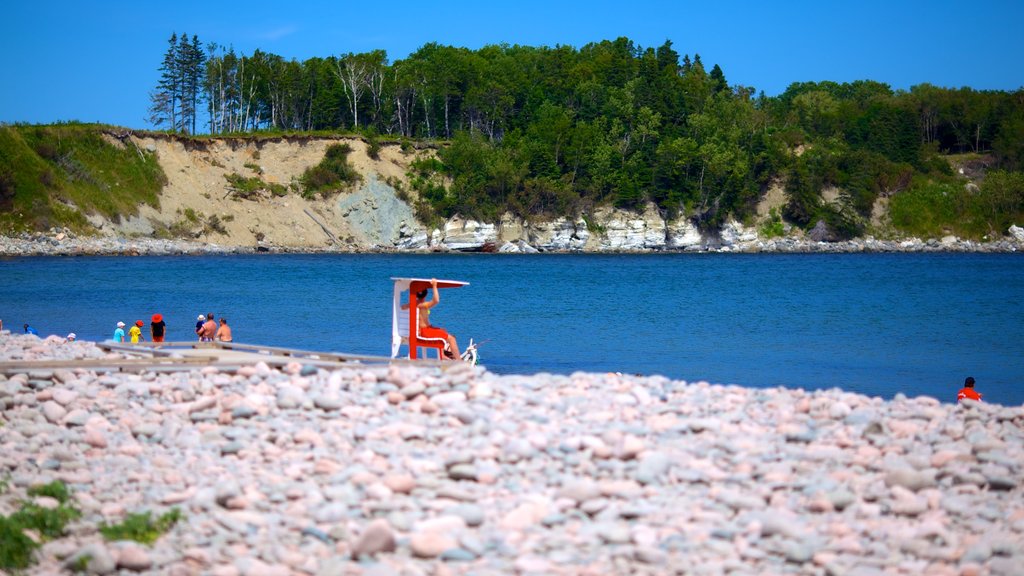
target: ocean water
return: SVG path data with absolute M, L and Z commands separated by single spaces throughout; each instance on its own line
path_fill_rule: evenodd
M 481 362 L 494 373 L 569 373 L 580 371 L 662 374 L 671 378 L 758 387 L 837 388 L 881 397 L 926 395 L 952 402 L 965 377 L 972 374 L 987 401 L 1016 405 L 1024 402 L 1024 256 L 1015 254 L 839 254 L 757 255 L 700 254 L 604 255 L 260 255 L 242 256 L 25 258 L 0 260 L 0 316 L 6 329 L 18 330 L 27 321 L 44 335 L 73 332 L 88 340 L 109 339 L 118 320 L 128 323 L 162 312 L 169 326 L 169 339 L 191 340 L 198 313 L 228 317 L 237 341 L 304 349 L 380 355 L 389 354 L 391 276 L 451 278 L 471 282 L 469 287 L 445 290 L 431 320 L 456 335 L 463 347 L 471 337 L 480 343 Z

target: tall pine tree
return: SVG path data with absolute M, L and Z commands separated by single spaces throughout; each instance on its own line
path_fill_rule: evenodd
M 169 42 L 169 46 L 159 69 L 161 73 L 160 79 L 155 90 L 150 93 L 151 104 L 149 122 L 158 128 L 165 126 L 174 131 L 178 125 L 177 104 L 180 92 L 177 71 L 178 66 L 176 57 L 178 43 L 176 34 L 172 33 Z
M 172 33 L 167 50 L 160 68 L 161 77 L 156 88 L 150 95 L 151 102 L 149 122 L 158 127 L 165 127 L 175 132 L 195 133 L 197 120 L 197 112 L 202 90 L 206 57 L 197 36 L 193 35 L 190 43 L 187 34 L 179 35 Z

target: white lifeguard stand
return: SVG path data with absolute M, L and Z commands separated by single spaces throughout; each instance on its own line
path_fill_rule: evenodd
M 420 336 L 419 331 L 417 292 L 431 289 L 431 280 L 419 278 L 399 278 L 391 277 L 394 283 L 393 292 L 392 315 L 392 343 L 391 358 L 397 358 L 403 344 L 408 345 L 408 359 L 418 359 L 418 348 L 432 348 L 437 350 L 438 359 L 442 359 L 444 351 L 449 345 L 444 338 L 426 338 Z M 438 279 L 437 284 L 438 289 L 457 288 L 469 285 L 468 282 Z M 409 292 L 407 309 L 402 309 L 402 296 L 403 292 Z

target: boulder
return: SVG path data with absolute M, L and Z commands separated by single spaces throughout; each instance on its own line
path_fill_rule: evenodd
M 496 225 L 482 223 L 472 220 L 464 220 L 457 216 L 446 222 L 445 226 L 443 243 L 449 250 L 466 251 L 478 251 L 483 250 L 485 245 L 495 245 L 498 239 Z
M 555 251 L 582 250 L 590 237 L 586 222 L 581 219 L 574 221 L 561 217 L 549 222 L 531 223 L 527 229 L 527 237 L 529 244 L 542 251 Z
M 538 253 L 539 251 L 531 246 L 523 240 L 515 240 L 517 241 L 506 242 L 498 248 L 498 253 Z
M 746 228 L 740 223 L 733 220 L 728 220 L 722 227 L 720 233 L 721 241 L 724 246 L 732 246 L 757 241 L 758 235 L 755 228 Z
M 595 213 L 595 218 L 604 231 L 596 247 L 600 250 L 638 250 L 661 249 L 665 248 L 667 240 L 667 232 L 666 223 L 653 204 L 649 202 L 643 213 L 639 213 L 618 209 L 600 209 Z
M 430 241 L 426 230 L 421 228 L 414 228 L 409 226 L 407 222 L 403 221 L 399 228 L 398 238 L 394 247 L 405 250 L 422 250 L 429 247 Z
M 525 224 L 521 219 L 510 213 L 506 212 L 501 218 L 498 229 L 498 238 L 503 243 L 517 243 L 527 241 L 527 232 Z
M 704 240 L 698 228 L 687 218 L 683 217 L 666 223 L 667 234 L 666 247 L 670 249 L 683 249 L 702 245 Z
M 1024 243 L 1024 228 L 1016 225 L 1011 225 L 1008 230 L 1009 235 L 1013 237 L 1017 242 Z

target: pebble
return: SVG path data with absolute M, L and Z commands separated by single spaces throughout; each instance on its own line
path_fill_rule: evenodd
M 457 540 L 450 535 L 436 532 L 421 532 L 413 534 L 410 538 L 409 543 L 410 549 L 415 556 L 422 558 L 433 558 L 439 556 L 449 550 L 456 548 L 458 544 Z
M 885 477 L 886 484 L 890 486 L 900 486 L 914 491 L 918 491 L 922 489 L 935 486 L 936 484 L 935 474 L 906 468 L 900 468 L 887 473 Z
M 43 414 L 47 421 L 53 424 L 59 424 L 67 413 L 67 410 L 60 404 L 54 401 L 50 400 L 43 403 L 42 408 Z
M 480 506 L 473 504 L 460 504 L 446 509 L 445 513 L 457 516 L 463 519 L 466 525 L 473 527 L 480 526 L 485 521 L 485 512 Z
M 329 395 L 320 395 L 322 396 L 317 396 L 312 400 L 315 406 L 325 411 L 336 411 L 341 409 L 343 405 L 343 401 L 339 396 Z
M 65 568 L 74 569 L 81 566 L 84 561 L 84 570 L 86 574 L 94 574 L 98 575 L 109 574 L 115 571 L 117 567 L 117 563 L 114 557 L 104 544 L 100 543 L 93 543 L 85 546 L 67 558 L 64 563 Z
M 352 556 L 357 557 L 382 553 L 393 552 L 396 548 L 396 539 L 389 523 L 383 519 L 377 519 L 369 524 L 352 547 Z
M 90 446 L 96 448 L 106 448 L 108 445 L 108 440 L 102 430 L 95 428 L 86 428 L 83 437 L 83 441 Z
M 451 479 L 456 480 L 465 480 L 476 481 L 478 478 L 478 472 L 475 466 L 468 464 L 458 464 L 448 469 L 448 474 Z
M 117 567 L 132 571 L 145 571 L 152 567 L 153 563 L 151 556 L 146 550 L 139 546 L 135 545 L 129 545 L 121 548 L 117 552 Z

